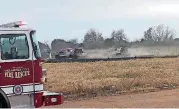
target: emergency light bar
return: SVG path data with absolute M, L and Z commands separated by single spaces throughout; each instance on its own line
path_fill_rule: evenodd
M 19 21 L 15 21 L 17 22 L 13 22 L 0 25 L 0 27 L 7 28 L 19 27 L 25 25 L 27 25 L 27 22 Z

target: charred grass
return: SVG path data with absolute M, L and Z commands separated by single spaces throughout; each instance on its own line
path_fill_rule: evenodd
M 164 89 L 171 89 L 176 88 L 179 84 L 179 59 L 175 58 L 169 59 L 144 59 L 123 61 L 113 62 L 100 62 L 78 63 L 54 63 L 50 64 L 46 62 L 43 67 L 47 69 L 47 75 L 48 81 L 45 85 L 45 89 L 52 91 L 59 92 L 63 92 L 66 98 L 66 99 L 91 98 L 89 97 L 103 96 L 128 93 L 135 92 L 147 92 L 159 90 Z

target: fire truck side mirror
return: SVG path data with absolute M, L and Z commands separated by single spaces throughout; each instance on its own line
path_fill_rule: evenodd
M 34 46 L 33 48 L 34 50 L 35 51 L 39 50 L 38 49 L 36 44 L 34 43 L 33 42 Z
M 37 46 L 34 46 L 34 50 L 36 51 L 37 50 Z

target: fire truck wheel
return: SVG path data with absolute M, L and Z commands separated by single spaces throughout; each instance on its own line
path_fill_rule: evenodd
M 0 108 L 11 108 L 10 102 L 8 98 L 4 92 L 4 91 L 0 89 Z

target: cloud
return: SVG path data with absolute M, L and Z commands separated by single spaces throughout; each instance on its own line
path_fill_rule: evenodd
M 169 2 L 165 0 L 157 0 L 159 1 L 153 0 L 148 1 L 146 0 L 87 0 L 80 0 L 70 1 L 71 0 L 67 1 L 69 4 L 64 5 L 55 11 L 51 12 L 54 14 L 58 14 L 57 18 L 64 19 L 62 20 L 81 21 L 87 21 L 102 20 L 106 20 L 125 19 L 145 18 L 154 19 L 159 19 L 178 18 L 179 16 L 178 12 L 179 2 L 172 0 Z
M 44 1 L 40 0 L 37 1 L 33 0 L 30 2 L 19 0 L 19 3 L 18 0 L 12 4 L 14 4 L 15 5 L 10 5 L 10 7 L 8 11 L 6 7 L 0 7 L 1 10 L 5 11 L 3 17 L 0 18 L 1 21 L 4 17 L 5 18 L 9 20 L 14 19 L 24 19 L 38 21 L 62 20 L 69 21 L 92 21 L 105 20 L 126 19 L 144 19 L 142 18 L 149 19 L 166 19 L 170 18 L 171 19 L 175 19 L 179 18 L 179 1 L 177 0 L 53 0 L 53 2 L 48 0 Z M 8 2 L 8 0 L 7 1 L 4 6 L 6 6 Z
M 3 23 L 9 21 L 20 20 L 24 20 L 28 22 L 30 27 L 34 27 L 38 28 L 39 36 L 43 36 L 42 39 L 46 36 L 65 36 L 62 38 L 78 37 L 76 38 L 82 37 L 87 30 L 92 27 L 98 28 L 100 32 L 103 32 L 105 36 L 109 36 L 112 29 L 124 28 L 127 34 L 132 37 L 138 37 L 143 35 L 143 31 L 147 29 L 150 26 L 156 25 L 159 23 L 164 23 L 177 29 L 179 28 L 179 25 L 176 23 L 179 17 L 179 0 L 52 0 L 54 1 L 46 0 L 28 0 L 30 1 L 18 0 L 14 1 L 10 0 L 5 0 L 1 2 L 1 8 L 0 6 L 1 13 L 0 22 Z M 44 23 L 48 23 L 46 28 Z

